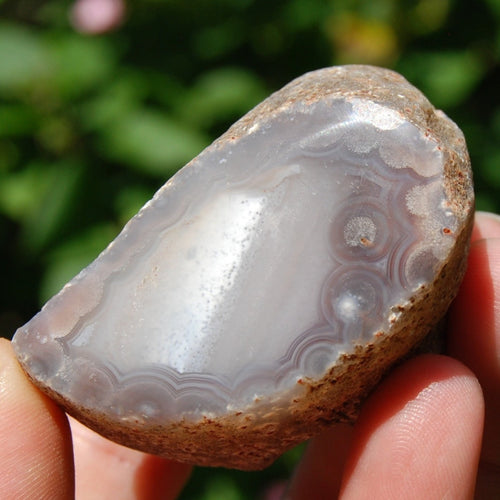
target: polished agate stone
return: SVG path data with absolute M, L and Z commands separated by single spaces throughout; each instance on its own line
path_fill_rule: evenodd
M 195 463 L 252 468 L 264 466 L 291 445 L 316 433 L 330 421 L 353 419 L 360 400 L 395 360 L 406 353 L 440 320 L 453 297 L 463 273 L 473 205 L 472 184 L 465 142 L 459 129 L 401 77 L 387 70 L 363 66 L 344 66 L 306 74 L 266 100 L 168 181 L 128 224 L 102 254 L 52 298 L 33 319 L 17 331 L 13 342 L 17 355 L 28 375 L 71 413 L 106 436 L 144 450 Z

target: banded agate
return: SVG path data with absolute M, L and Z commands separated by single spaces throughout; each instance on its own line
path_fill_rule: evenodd
M 443 316 L 463 276 L 473 208 L 472 182 L 465 142 L 458 128 L 397 73 L 362 65 L 323 69 L 304 75 L 264 101 L 167 182 L 122 231 L 106 250 L 44 306 L 41 312 L 17 331 L 13 342 L 18 358 L 31 379 L 83 422 L 117 442 L 182 461 L 251 469 L 265 466 L 292 445 L 322 430 L 329 422 L 354 419 L 360 401 L 396 360 L 413 348 Z

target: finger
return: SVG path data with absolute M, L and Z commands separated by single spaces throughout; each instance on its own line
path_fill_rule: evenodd
M 478 480 L 478 498 L 492 498 L 492 494 L 499 495 L 500 489 L 500 314 L 500 220 L 497 216 L 478 214 L 476 223 L 481 239 L 476 239 L 471 246 L 467 272 L 463 284 L 450 312 L 448 349 L 450 354 L 465 363 L 477 376 L 483 388 L 486 406 L 484 440 L 480 470 Z
M 373 500 L 408 499 L 431 499 L 452 498 L 457 500 L 472 498 L 481 443 L 483 415 L 483 403 L 481 390 L 476 378 L 467 368 L 457 361 L 444 356 L 426 355 L 409 361 L 393 372 L 365 404 L 355 430 L 351 452 L 347 460 L 340 498 L 344 500 L 366 498 Z
M 75 420 L 71 418 L 75 455 L 76 485 L 76 500 L 93 500 L 97 498 L 112 498 L 116 500 L 152 500 L 156 499 L 167 500 L 176 498 L 187 480 L 191 470 L 189 466 L 127 448 L 107 440 L 84 426 Z
M 8 500 L 45 498 L 66 500 L 73 497 L 74 482 L 71 437 L 67 420 L 63 412 L 51 401 L 37 390 L 28 380 L 16 360 L 9 341 L 0 338 L 0 498 Z
M 329 430 L 310 440 L 306 450 L 295 472 L 290 485 L 287 498 L 291 500 L 309 499 L 336 498 L 339 492 L 344 465 L 351 442 L 353 429 L 351 425 L 345 424 L 336 424 Z
M 475 217 L 475 221 L 472 239 L 473 242 L 479 239 L 488 238 L 488 239 L 495 238 L 500 238 L 500 216 L 498 215 L 486 212 L 476 212 Z

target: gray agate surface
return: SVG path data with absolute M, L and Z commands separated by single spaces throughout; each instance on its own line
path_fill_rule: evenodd
M 106 414 L 112 420 L 157 423 L 218 417 L 259 405 L 264 413 L 278 401 L 300 396 L 304 389 L 298 381 L 320 379 L 341 357 L 389 330 L 416 291 L 431 281 L 449 256 L 459 224 L 443 182 L 445 159 L 441 143 L 391 107 L 359 95 L 333 95 L 325 99 L 294 102 L 246 126 L 244 134 L 215 142 L 163 186 L 100 256 L 51 299 L 37 316 L 17 331 L 13 342 L 18 357 L 32 379 L 74 405 Z

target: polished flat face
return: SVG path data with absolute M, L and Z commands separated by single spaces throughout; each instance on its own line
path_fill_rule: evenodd
M 444 158 L 439 146 L 393 110 L 372 102 L 355 98 L 325 100 L 311 104 L 298 103 L 253 126 L 244 137 L 214 144 L 171 179 L 124 229 L 98 259 L 76 277 L 15 335 L 14 347 L 30 375 L 71 401 L 125 419 L 160 421 L 223 415 L 226 411 L 242 409 L 257 400 L 266 403 L 301 389 L 296 380 L 306 377 L 320 379 L 341 354 L 367 342 L 397 319 L 399 310 L 421 285 L 430 281 L 452 246 L 457 223 L 442 187 Z

